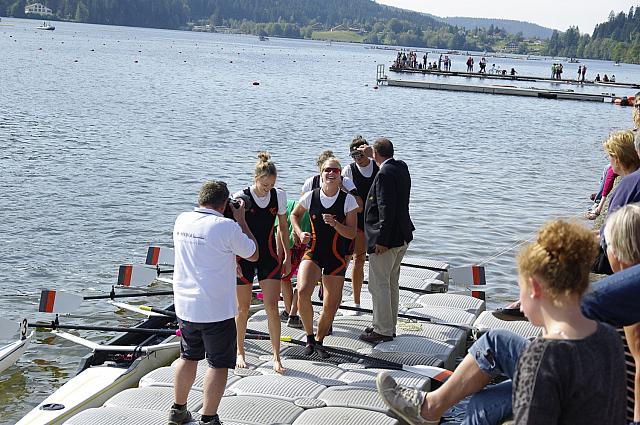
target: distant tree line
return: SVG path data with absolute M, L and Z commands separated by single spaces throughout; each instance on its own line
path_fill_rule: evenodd
M 552 56 L 561 56 L 611 60 L 632 63 L 640 63 L 640 8 L 631 7 L 628 13 L 621 12 L 616 15 L 613 11 L 610 13 L 608 21 L 597 25 L 591 36 L 587 34 L 580 34 L 578 27 L 571 27 L 565 32 L 554 31 L 548 43 L 545 54 Z

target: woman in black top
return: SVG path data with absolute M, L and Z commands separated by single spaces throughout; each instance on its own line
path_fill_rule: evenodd
M 252 297 L 252 285 L 256 275 L 263 294 L 263 301 L 267 315 L 269 332 L 273 350 L 273 369 L 280 374 L 284 372 L 280 358 L 280 344 L 281 326 L 278 307 L 280 296 L 280 283 L 281 273 L 288 274 L 291 266 L 289 255 L 289 236 L 286 231 L 275 234 L 274 222 L 277 217 L 279 229 L 288 229 L 286 218 L 286 194 L 280 189 L 275 187 L 277 172 L 274 163 L 269 160 L 270 156 L 265 152 L 260 152 L 256 164 L 253 185 L 236 194 L 236 196 L 242 194 L 251 198 L 252 207 L 246 212 L 246 221 L 258 243 L 259 259 L 255 263 L 240 258 L 239 264 L 242 274 L 238 279 L 237 291 L 238 313 L 236 317 L 237 335 L 237 367 L 246 368 L 244 345 L 249 309 Z M 281 244 L 276 244 L 276 236 L 280 239 Z
M 350 240 L 356 235 L 358 205 L 353 195 L 341 191 L 341 164 L 334 158 L 329 158 L 321 167 L 322 186 L 303 195 L 291 216 L 291 223 L 300 240 L 308 245 L 298 273 L 298 309 L 307 337 L 306 355 L 310 355 L 316 350 L 321 357 L 329 357 L 322 347 L 322 340 L 327 334 L 340 303 L 347 264 L 345 258 Z M 324 291 L 322 314 L 318 323 L 317 336 L 313 331 L 313 311 L 311 300 L 315 285 L 321 278 Z M 301 218 L 308 209 L 311 221 L 311 232 L 303 232 L 301 228 Z

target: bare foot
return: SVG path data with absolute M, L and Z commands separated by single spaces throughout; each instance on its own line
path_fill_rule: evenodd
M 273 370 L 277 373 L 283 375 L 285 372 L 285 370 L 281 363 L 281 360 L 279 359 L 274 359 L 273 362 Z
M 237 355 L 236 364 L 236 368 L 241 368 L 246 369 L 247 367 L 247 365 L 243 354 L 238 353 Z

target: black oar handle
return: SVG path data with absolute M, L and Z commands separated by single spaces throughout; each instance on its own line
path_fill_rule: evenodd
M 163 329 L 141 328 L 112 327 L 102 326 L 69 325 L 63 325 L 53 322 L 51 323 L 29 323 L 28 327 L 36 328 L 61 329 L 86 330 L 117 332 L 127 333 L 129 332 L 133 333 L 152 334 L 171 336 L 172 335 L 177 335 L 177 329 Z
M 398 317 L 419 321 L 428 322 L 434 322 L 431 318 L 400 313 L 398 313 Z M 367 313 L 373 313 L 373 311 L 369 309 L 358 307 L 339 305 L 338 309 Z M 323 306 L 323 302 L 312 301 L 311 304 L 317 306 Z
M 367 361 L 374 362 L 381 365 L 385 368 L 395 370 L 403 370 L 404 365 L 384 359 L 380 359 L 353 351 L 342 349 L 336 347 L 323 345 L 322 347 L 328 352 L 342 356 L 356 358 Z M 269 335 L 263 332 L 247 329 L 246 332 L 249 335 L 255 335 L 263 337 L 268 337 Z M 305 342 L 291 338 L 292 339 L 285 342 L 301 346 L 306 346 Z
M 139 297 L 156 296 L 173 295 L 173 291 L 153 291 L 155 292 L 132 293 L 106 294 L 102 295 L 88 296 L 83 297 L 84 300 L 113 299 L 116 298 L 130 298 Z

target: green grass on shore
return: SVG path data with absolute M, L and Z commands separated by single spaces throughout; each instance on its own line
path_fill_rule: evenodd
M 347 31 L 313 31 L 311 38 L 315 40 L 326 40 L 342 42 L 351 42 L 362 43 L 364 40 L 364 36 L 358 34 L 353 32 Z

